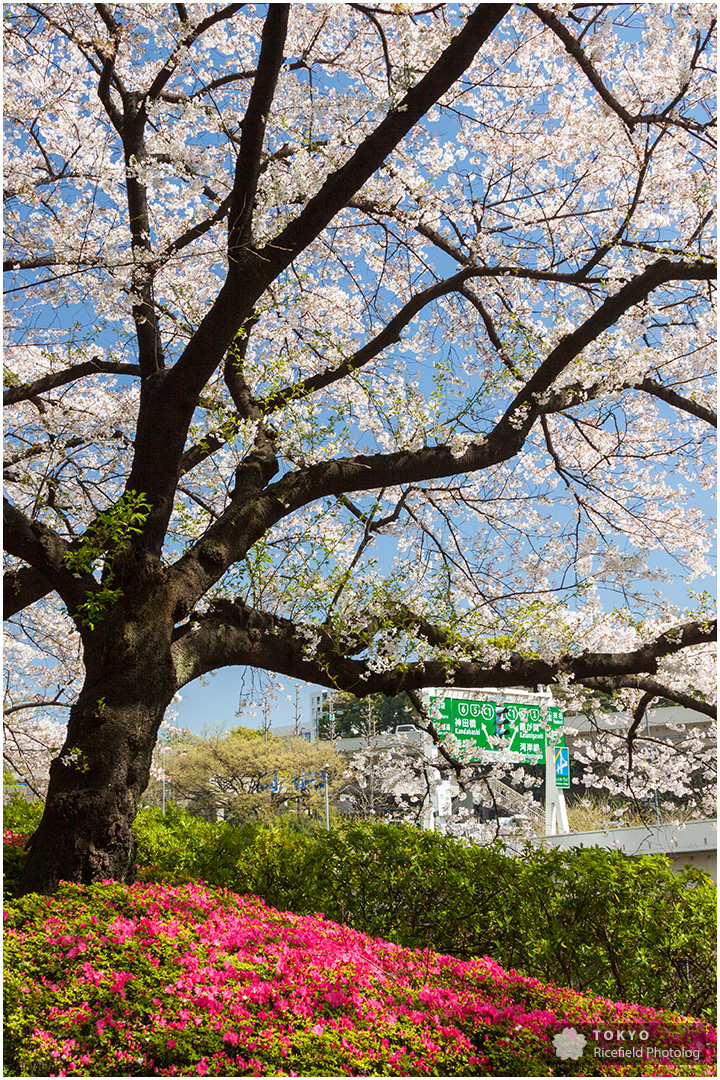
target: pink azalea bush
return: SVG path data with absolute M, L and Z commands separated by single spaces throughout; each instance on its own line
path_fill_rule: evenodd
M 13 847 L 24 847 L 27 840 L 27 835 L 17 833 L 10 829 L 3 829 L 3 845 Z
M 685 1021 L 703 1047 L 700 1060 L 618 1063 L 561 1061 L 553 1052 L 552 1035 L 558 1024 L 607 1023 L 640 1024 L 667 1045 L 677 1042 L 680 1018 L 648 1008 L 589 998 L 505 971 L 488 958 L 469 961 L 394 945 L 322 918 L 278 912 L 257 899 L 193 883 L 177 886 L 144 883 L 130 887 L 108 882 L 90 887 L 64 884 L 54 899 L 32 895 L 10 902 L 5 909 L 6 1015 L 6 1075 L 256 1076 L 715 1075 L 715 1035 L 698 1021 Z

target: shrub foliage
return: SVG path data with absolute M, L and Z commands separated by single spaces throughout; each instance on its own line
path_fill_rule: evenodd
M 709 876 L 689 866 L 676 875 L 665 856 L 647 856 L 635 860 L 601 849 L 562 851 L 528 847 L 522 857 L 514 857 L 499 844 L 484 848 L 404 826 L 360 822 L 313 834 L 282 823 L 211 829 L 200 842 L 197 823 L 178 810 L 171 817 L 145 814 L 138 821 L 139 856 L 148 878 L 176 882 L 194 878 L 261 897 L 274 907 L 306 915 L 322 910 L 326 917 L 411 948 L 428 948 L 464 959 L 490 954 L 502 966 L 547 981 L 619 1000 L 676 1009 L 690 1016 L 715 1016 L 715 927 L 716 891 Z M 184 846 L 180 856 L 173 844 Z
M 633 859 L 600 849 L 565 851 L 528 848 L 521 857 L 513 857 L 500 844 L 483 848 L 404 826 L 348 822 L 328 833 L 305 818 L 302 822 L 231 826 L 210 824 L 172 806 L 165 816 L 153 809 L 139 812 L 136 824 L 141 879 L 178 885 L 196 880 L 259 897 L 274 907 L 300 914 L 324 913 L 325 917 L 403 946 L 446 953 L 464 960 L 489 954 L 504 968 L 582 992 L 715 1019 L 715 932 L 716 890 L 709 876 L 691 867 L 676 875 L 663 855 Z M 5 845 L 6 895 L 10 895 L 23 858 L 22 847 Z M 11 818 L 10 827 L 27 828 L 27 823 Z
M 108 882 L 87 886 L 63 883 L 56 898 L 29 895 L 6 905 L 5 1075 L 23 1076 L 288 1075 L 472 1076 L 567 1075 L 714 1075 L 715 1034 L 703 1024 L 637 1005 L 617 1005 L 506 972 L 488 958 L 465 961 L 432 952 L 406 949 L 323 919 L 274 911 L 255 898 L 197 885 L 138 884 L 132 887 Z M 587 1025 L 641 1027 L 653 1044 L 679 1053 L 691 1046 L 696 1057 L 616 1062 L 598 1059 L 587 1046 L 580 1058 L 561 1062 L 554 1050 L 557 1029 Z

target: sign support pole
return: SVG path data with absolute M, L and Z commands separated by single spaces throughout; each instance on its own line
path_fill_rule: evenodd
M 435 811 L 431 800 L 429 800 L 426 796 L 422 812 L 422 828 L 426 831 L 435 832 Z
M 558 788 L 556 773 L 555 754 L 556 747 L 549 740 L 546 744 L 545 783 L 545 804 L 546 808 L 545 823 L 545 835 L 550 836 L 561 834 L 566 834 L 570 832 L 564 796 L 564 791 Z

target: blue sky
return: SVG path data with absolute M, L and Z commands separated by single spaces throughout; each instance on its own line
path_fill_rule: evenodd
M 181 692 L 182 701 L 172 707 L 179 714 L 175 723 L 198 735 L 202 734 L 204 728 L 222 725 L 228 728 L 240 724 L 249 727 L 259 727 L 261 722 L 261 707 L 245 708 L 238 713 L 241 694 L 247 691 L 246 669 L 234 667 L 223 669 L 206 679 L 204 685 L 198 679 L 184 687 Z M 295 687 L 299 690 L 300 723 L 310 724 L 310 693 L 321 688 L 289 679 L 283 679 L 285 689 L 270 704 L 269 717 L 273 727 L 293 723 L 295 718 Z

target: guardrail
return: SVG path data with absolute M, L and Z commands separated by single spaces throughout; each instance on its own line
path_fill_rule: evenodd
M 599 847 L 619 851 L 630 857 L 660 853 L 668 855 L 674 866 L 679 868 L 685 865 L 691 865 L 708 872 L 717 883 L 717 819 L 709 819 L 675 824 L 661 824 L 582 832 L 540 837 L 531 842 L 563 849 Z

